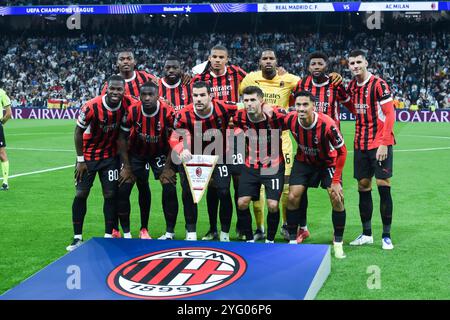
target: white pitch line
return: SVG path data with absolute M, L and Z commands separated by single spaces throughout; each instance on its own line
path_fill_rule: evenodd
M 64 166 L 61 167 L 58 167 L 42 170 L 30 172 L 18 174 L 10 176 L 9 177 L 10 179 L 13 178 L 30 175 L 42 173 L 54 171 L 60 170 L 68 168 L 74 168 L 74 164 L 70 165 Z M 3 178 L 0 179 L 3 180 Z
M 416 152 L 431 151 L 442 150 L 446 150 L 450 149 L 450 147 L 440 147 L 438 148 L 429 148 L 417 149 L 413 149 L 395 150 L 394 148 L 394 152 Z
M 7 136 L 26 136 L 43 135 L 47 135 L 64 134 L 69 134 L 74 132 L 37 132 L 35 133 L 7 133 Z
M 39 151 L 56 152 L 75 152 L 75 150 L 59 149 L 49 149 L 31 148 L 21 148 L 9 147 L 6 149 L 11 150 L 15 150 L 32 151 Z
M 399 134 L 399 137 L 405 137 L 403 136 L 410 137 L 419 137 L 428 138 L 445 139 L 450 139 L 450 137 L 446 136 L 436 136 L 420 135 L 411 135 L 403 134 Z

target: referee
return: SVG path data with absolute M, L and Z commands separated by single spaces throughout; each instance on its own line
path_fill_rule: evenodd
M 9 167 L 9 163 L 6 152 L 6 144 L 3 127 L 4 125 L 11 117 L 10 99 L 9 98 L 4 90 L 0 88 L 0 156 L 1 166 L 3 178 L 2 187 L 1 185 L 0 191 L 5 191 L 9 189 L 8 184 Z M 5 109 L 5 114 L 3 117 L 3 109 Z

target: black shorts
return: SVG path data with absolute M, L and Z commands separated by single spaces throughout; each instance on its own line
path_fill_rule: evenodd
M 375 175 L 375 179 L 386 179 L 392 177 L 393 173 L 393 147 L 388 145 L 388 151 L 387 158 L 383 161 L 377 161 L 376 156 L 377 148 L 369 150 L 364 151 L 360 150 L 354 150 L 354 178 L 358 180 L 365 178 L 371 179 Z
M 334 175 L 335 169 L 334 167 L 319 167 L 307 164 L 308 163 L 301 162 L 296 159 L 295 158 L 292 171 L 290 176 L 289 185 L 302 185 L 306 187 L 317 188 L 320 184 L 322 188 L 326 189 L 331 187 L 332 180 Z
M 245 166 L 244 167 L 241 174 L 238 191 L 239 197 L 251 196 L 253 201 L 259 199 L 261 185 L 265 185 L 266 198 L 269 199 L 279 201 L 283 190 L 284 184 L 285 167 L 284 164 L 279 166 L 279 169 L 277 173 L 272 175 L 261 175 L 261 169 L 249 168 Z
M 219 189 L 229 189 L 230 187 L 232 173 L 231 175 L 231 170 L 232 165 L 222 164 L 216 164 L 211 177 L 211 184 L 215 187 Z
M 156 180 L 158 180 L 165 166 L 167 160 L 166 155 L 160 155 L 156 157 L 149 159 L 133 155 L 130 155 L 130 162 L 133 173 L 139 181 L 147 181 L 149 178 L 149 171 L 151 167 L 154 176 Z M 177 172 L 177 168 L 174 166 L 172 166 L 175 172 Z
M 76 190 L 83 191 L 87 191 L 91 189 L 97 173 L 98 172 L 103 191 L 111 191 L 116 192 L 118 185 L 119 172 L 120 164 L 119 157 L 113 157 L 108 159 L 100 160 L 86 161 L 86 163 L 88 170 L 87 174 L 84 174 L 80 182 L 76 184 Z
M 4 132 L 3 126 L 0 122 L 0 148 L 6 147 L 6 142 Z

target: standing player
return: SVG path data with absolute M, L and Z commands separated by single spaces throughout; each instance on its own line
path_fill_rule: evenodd
M 327 73 L 328 56 L 325 53 L 317 51 L 309 55 L 307 61 L 309 75 L 298 82 L 295 92 L 306 91 L 311 92 L 314 97 L 314 108 L 316 112 L 323 113 L 327 115 L 334 120 L 338 129 L 340 129 L 340 121 L 339 116 L 341 103 L 347 106 L 350 104 L 350 98 L 347 94 L 344 87 L 341 83 L 337 84 L 333 83 Z M 307 227 L 307 208 L 308 204 L 307 191 L 307 186 L 302 194 L 299 210 L 299 214 L 300 220 L 299 225 L 300 227 L 297 234 L 297 243 L 301 243 L 305 239 L 309 237 L 310 233 Z
M 72 208 L 72 218 L 74 230 L 74 240 L 66 249 L 71 252 L 82 244 L 82 231 L 84 219 L 87 209 L 87 199 L 97 173 L 99 174 L 103 192 L 104 202 L 103 208 L 105 220 L 105 238 L 111 238 L 116 210 L 116 202 L 117 184 L 119 173 L 119 160 L 117 156 L 117 139 L 121 122 L 128 108 L 137 101 L 128 96 L 124 96 L 125 81 L 121 76 L 115 75 L 108 78 L 108 87 L 106 95 L 100 96 L 88 101 L 81 109 L 75 131 L 75 145 L 77 156 L 77 160 L 75 172 L 76 192 Z
M 6 142 L 3 127 L 6 122 L 11 118 L 11 106 L 10 100 L 6 93 L 3 89 L 0 89 L 0 157 L 1 165 L 3 180 L 2 185 L 0 191 L 5 191 L 9 189 L 8 181 L 9 171 L 9 163 L 6 151 Z M 5 115 L 3 115 L 3 109 L 5 109 Z
M 273 108 L 264 104 L 264 93 L 258 86 L 250 86 L 243 90 L 243 101 L 245 108 L 237 112 L 233 119 L 235 126 L 244 130 L 246 137 L 246 152 L 245 165 L 242 172 L 239 186 L 238 215 L 240 222 L 241 231 L 245 234 L 247 242 L 254 242 L 251 217 L 249 206 L 251 200 L 259 197 L 262 184 L 264 185 L 268 204 L 268 210 L 267 221 L 268 229 L 266 243 L 273 243 L 280 220 L 279 203 L 284 183 L 285 169 L 281 143 L 281 133 L 286 113 L 284 109 Z
M 158 85 L 150 81 L 143 84 L 140 88 L 140 102 L 129 108 L 126 119 L 122 124 L 118 142 L 119 150 L 123 165 L 119 180 L 118 203 L 118 214 L 124 233 L 125 238 L 131 238 L 130 229 L 130 195 L 135 181 L 143 189 L 149 188 L 149 167 L 153 171 L 155 179 L 159 179 L 162 185 L 162 201 L 164 214 L 167 220 L 172 221 L 171 217 L 176 216 L 178 209 L 176 201 L 176 186 L 167 179 L 166 162 L 170 149 L 168 141 L 173 123 L 174 112 L 172 107 L 159 99 L 158 90 Z M 151 239 L 148 233 L 148 225 L 151 202 L 151 192 L 144 203 L 140 203 L 141 215 L 141 225 L 139 238 L 144 239 Z
M 211 50 L 208 58 L 208 62 L 204 71 L 193 78 L 192 82 L 201 81 L 205 81 L 210 82 L 211 93 L 216 100 L 228 101 L 236 103 L 239 101 L 239 87 L 241 82 L 246 75 L 246 72 L 236 65 L 228 65 L 228 50 L 224 47 L 220 45 L 216 45 Z M 218 240 L 217 225 L 217 212 L 219 204 L 218 190 L 213 186 L 209 187 L 207 193 L 207 204 L 210 223 L 210 229 L 201 240 Z M 232 158 L 234 163 L 225 163 L 221 165 L 220 173 L 224 175 L 222 178 L 231 182 L 230 174 L 233 178 L 233 183 L 235 191 L 235 200 L 237 203 L 237 190 L 239 181 L 239 177 L 243 164 L 243 155 L 237 151 L 237 143 L 235 140 L 234 147 Z M 227 207 L 232 206 L 232 203 L 220 203 L 221 208 L 223 206 Z M 231 195 L 230 195 L 221 198 L 231 202 Z M 229 193 L 229 186 L 227 188 Z
M 158 84 L 158 78 L 155 76 L 145 71 L 135 71 L 136 62 L 133 53 L 131 49 L 119 51 L 117 59 L 117 66 L 119 70 L 119 74 L 125 79 L 125 90 L 124 94 L 139 99 L 139 89 L 141 85 L 148 81 L 152 81 Z M 137 184 L 139 196 L 139 205 L 140 203 L 141 216 L 145 216 L 147 209 L 146 205 L 149 201 L 150 191 L 149 186 Z M 118 229 L 118 221 L 116 216 L 113 231 L 113 237 L 120 238 L 120 233 Z M 101 91 L 103 96 L 105 94 L 109 83 L 105 83 Z M 141 220 L 141 224 L 144 224 Z
M 183 81 L 183 74 L 180 65 L 180 61 L 178 57 L 170 56 L 166 58 L 164 66 L 164 77 L 159 80 L 159 95 L 172 106 L 175 112 L 178 112 L 192 102 L 191 86 Z M 171 214 L 165 212 L 166 228 L 166 233 L 157 239 L 161 240 L 169 240 L 174 238 L 175 232 L 175 227 L 179 208 L 177 194 L 176 194 L 169 200 L 173 205 L 173 212 L 167 212 Z M 167 157 L 166 172 L 169 180 L 163 181 L 165 175 L 163 175 L 161 182 L 165 184 L 173 181 L 174 186 L 176 186 L 176 167 L 171 165 L 171 157 Z
M 187 162 L 192 158 L 192 153 L 200 147 L 203 155 L 206 148 L 211 149 L 210 145 L 217 145 L 216 139 L 223 139 L 218 141 L 221 145 L 224 151 L 226 147 L 225 135 L 229 124 L 229 119 L 233 116 L 236 111 L 236 105 L 231 102 L 224 102 L 211 98 L 209 82 L 199 81 L 193 84 L 192 91 L 193 103 L 182 109 L 176 116 L 173 127 L 177 130 L 173 132 L 170 140 L 170 144 L 172 148 L 180 157 L 182 161 Z M 221 226 L 220 241 L 229 241 L 229 232 L 232 214 L 232 204 L 229 189 L 229 179 L 220 175 L 220 165 L 216 165 L 212 177 L 213 179 L 210 184 L 214 184 L 217 191 L 220 202 L 220 218 Z M 187 233 L 186 240 L 197 240 L 196 228 L 197 218 L 197 205 L 194 203 L 184 168 L 180 167 L 180 175 L 183 188 L 183 199 Z M 225 152 L 220 153 L 216 149 L 214 154 L 219 155 L 219 164 Z M 201 142 L 201 146 L 196 146 L 195 143 L 199 138 Z M 180 139 L 181 133 L 186 133 L 187 137 Z
M 281 75 L 278 69 L 278 65 L 276 56 L 274 50 L 270 49 L 263 49 L 259 62 L 260 70 L 249 73 L 242 82 L 240 89 L 241 93 L 249 86 L 257 86 L 261 88 L 264 93 L 264 102 L 288 109 L 289 105 L 289 100 L 294 89 L 300 79 L 300 77 L 284 72 Z M 282 136 L 283 146 L 283 151 L 286 169 L 284 180 L 283 193 L 281 198 L 283 223 L 282 232 L 285 237 L 287 237 L 287 230 L 285 225 L 286 219 L 285 209 L 287 200 L 289 177 L 292 166 L 292 142 L 288 131 L 284 131 Z M 254 212 L 257 228 L 254 237 L 256 241 L 265 238 L 264 229 L 264 210 L 265 204 L 264 189 L 262 188 L 259 200 L 254 202 Z
M 119 74 L 125 79 L 125 95 L 129 95 L 137 99 L 138 99 L 139 95 L 139 89 L 142 84 L 150 80 L 158 84 L 158 78 L 155 76 L 145 71 L 135 71 L 136 62 L 132 50 L 129 50 L 124 50 L 119 52 L 117 59 L 117 66 L 119 70 Z M 103 96 L 106 92 L 108 83 L 105 83 L 101 91 Z
M 327 189 L 332 206 L 332 218 L 334 230 L 334 245 L 335 257 L 341 259 L 346 257 L 343 251 L 343 235 L 345 226 L 346 214 L 344 206 L 344 197 L 341 183 L 342 173 L 346 158 L 347 152 L 342 136 L 334 120 L 323 113 L 315 112 L 315 97 L 310 91 L 300 91 L 294 95 L 296 111 L 289 113 L 285 119 L 285 123 L 292 133 L 298 145 L 290 182 L 287 215 L 290 243 L 296 243 L 298 223 L 298 209 L 303 192 L 309 187 L 317 188 L 320 182 L 322 187 Z
M 393 204 L 391 193 L 391 181 L 393 166 L 393 146 L 395 142 L 393 128 L 395 121 L 395 113 L 390 88 L 384 80 L 371 74 L 367 69 L 368 64 L 365 53 L 361 50 L 354 50 L 349 55 L 349 66 L 354 78 L 346 89 L 351 97 L 352 106 L 351 110 L 356 116 L 354 146 L 355 151 L 354 158 L 354 176 L 358 183 L 360 215 L 364 232 L 354 240 L 351 245 L 373 244 L 371 223 L 373 207 L 371 191 L 372 187 L 372 177 L 375 176 L 380 198 L 380 211 L 383 224 L 382 243 L 382 248 L 388 250 L 393 249 L 390 232 L 392 220 Z

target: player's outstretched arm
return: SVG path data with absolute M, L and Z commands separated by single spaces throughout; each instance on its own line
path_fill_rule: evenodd
M 343 80 L 343 78 L 340 74 L 335 72 L 331 72 L 329 75 L 329 76 L 331 80 L 333 85 L 337 86 L 341 84 Z

